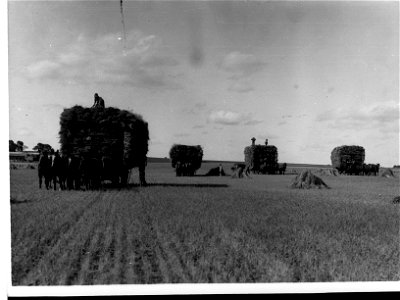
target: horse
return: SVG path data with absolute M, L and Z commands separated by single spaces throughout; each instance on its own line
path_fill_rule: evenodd
M 76 157 L 77 156 L 73 156 L 68 158 L 66 174 L 66 185 L 69 190 L 75 189 L 78 190 L 80 189 L 80 169 L 79 171 L 80 163 L 80 158 Z
M 278 165 L 278 174 L 284 175 L 286 170 L 287 164 L 285 163 L 281 164 L 280 162 Z
M 92 189 L 99 189 L 101 185 L 101 179 L 102 167 L 101 163 L 97 158 L 83 157 L 82 157 L 80 162 L 79 171 L 81 175 L 83 184 L 84 184 L 86 190 Z
M 128 181 L 128 175 L 129 171 L 123 162 L 117 159 L 114 159 L 108 156 L 103 156 L 101 160 L 101 164 L 102 168 L 101 173 L 101 181 L 103 186 L 106 181 L 111 181 L 113 186 L 118 186 L 122 185 L 123 186 L 127 185 Z
M 379 172 L 380 164 L 363 164 L 363 173 L 368 176 L 373 173 L 375 177 Z

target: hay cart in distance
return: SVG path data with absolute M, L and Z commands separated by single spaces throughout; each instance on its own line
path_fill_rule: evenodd
M 244 148 L 245 162 L 246 166 L 249 166 L 251 171 L 258 174 L 276 174 L 279 168 L 278 159 L 278 148 L 272 145 L 268 145 L 268 139 L 265 140 L 265 145 L 256 145 L 255 142 L 256 139 L 253 136 L 251 145 Z
M 194 146 L 184 145 L 178 144 L 174 144 L 171 148 L 169 154 L 171 161 L 172 167 L 175 168 L 176 176 L 194 176 L 196 172 L 201 166 L 203 154 L 203 150 L 200 145 Z
M 338 170 L 340 174 L 358 175 L 363 172 L 363 167 L 365 156 L 365 150 L 363 147 L 354 145 L 352 146 L 342 145 L 344 146 L 339 146 L 334 148 L 331 153 L 331 157 L 332 167 Z
M 140 115 L 132 113 L 128 111 L 112 107 L 97 106 L 90 108 L 85 108 L 80 105 L 65 109 L 61 114 L 60 119 L 60 131 L 59 133 L 62 153 L 70 157 L 95 161 L 97 165 L 101 166 L 102 180 L 110 180 L 114 184 L 126 185 L 128 180 L 128 175 L 131 168 L 139 167 L 139 180 L 141 185 L 146 185 L 145 174 L 145 169 L 147 160 L 148 144 L 149 136 L 148 125 Z

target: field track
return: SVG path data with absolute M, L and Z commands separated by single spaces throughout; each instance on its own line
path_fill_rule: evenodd
M 255 176 L 248 180 L 214 177 L 176 178 L 169 164 L 154 164 L 148 166 L 147 179 L 151 186 L 144 188 L 133 186 L 123 190 L 93 191 L 55 191 L 39 190 L 35 170 L 11 170 L 12 285 L 70 285 L 156 283 L 239 282 L 262 282 L 400 280 L 400 237 L 399 206 L 390 202 L 398 193 L 398 179 L 355 176 L 325 176 L 324 180 L 333 189 L 301 191 L 287 188 L 294 176 Z M 204 173 L 216 164 L 203 165 L 199 173 Z M 133 183 L 138 181 L 137 174 L 133 174 Z

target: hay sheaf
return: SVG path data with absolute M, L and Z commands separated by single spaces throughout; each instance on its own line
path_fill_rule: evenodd
M 317 174 L 321 176 L 337 176 L 339 175 L 337 169 L 320 169 L 316 171 Z
M 389 178 L 393 178 L 395 177 L 394 172 L 390 169 L 386 169 L 382 172 L 381 177 Z
M 330 187 L 320 178 L 314 175 L 310 170 L 307 170 L 300 173 L 300 174 L 296 176 L 291 185 L 291 188 L 305 189 L 318 188 L 318 189 L 325 188 L 330 189 Z
M 143 120 L 142 116 L 128 111 L 112 107 L 97 109 L 76 106 L 63 110 L 60 117 L 60 129 L 59 134 L 62 152 L 70 156 L 74 155 L 96 157 L 108 156 L 119 160 L 123 160 L 126 165 L 130 167 L 137 166 L 145 161 L 148 150 L 148 142 L 149 138 L 148 123 Z

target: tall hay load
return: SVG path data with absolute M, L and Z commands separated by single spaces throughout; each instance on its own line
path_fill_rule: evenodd
M 201 166 L 203 155 L 203 150 L 200 145 L 194 146 L 184 145 L 178 144 L 174 144 L 171 148 L 169 154 L 171 161 L 172 167 L 175 168 L 176 176 L 194 176 L 196 172 Z
M 276 174 L 279 168 L 278 161 L 278 148 L 272 145 L 268 145 L 268 138 L 265 142 L 265 145 L 255 145 L 255 138 L 252 138 L 252 145 L 245 147 L 244 151 L 245 159 L 246 166 L 250 166 L 250 168 L 254 173 L 271 174 Z
M 121 178 L 121 183 L 125 184 L 126 182 L 129 169 L 139 167 L 139 177 L 141 185 L 145 185 L 145 169 L 147 158 L 149 134 L 148 125 L 140 115 L 116 108 L 111 107 L 105 108 L 100 107 L 92 108 L 86 108 L 78 106 L 65 109 L 61 114 L 60 119 L 60 129 L 59 133 L 61 146 L 61 151 L 68 156 L 76 156 L 93 159 L 101 160 L 105 159 L 109 161 L 110 168 Z
M 341 175 L 343 173 L 351 175 L 353 174 L 358 176 L 362 171 L 365 158 L 365 149 L 360 146 L 354 146 L 356 145 L 351 146 L 343 145 L 345 146 L 340 146 L 333 149 L 331 153 L 331 158 L 332 166 L 338 170 Z

